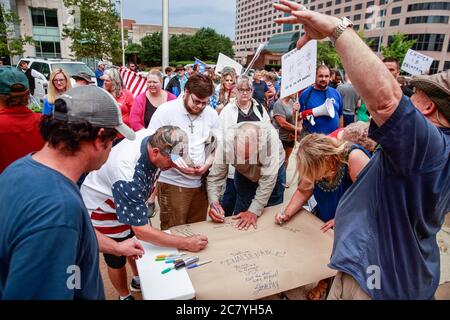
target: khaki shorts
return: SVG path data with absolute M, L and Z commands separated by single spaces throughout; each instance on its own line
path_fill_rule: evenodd
M 327 300 L 371 300 L 371 297 L 366 294 L 362 289 L 354 278 L 347 274 L 339 271 L 336 276 L 333 282 L 332 286 L 328 295 Z

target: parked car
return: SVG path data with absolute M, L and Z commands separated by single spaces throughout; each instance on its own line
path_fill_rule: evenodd
M 35 78 L 35 86 L 34 97 L 42 101 L 44 96 L 47 94 L 47 90 L 48 82 L 51 72 L 59 68 L 63 69 L 69 76 L 73 87 L 76 81 L 71 77 L 80 72 L 84 72 L 88 74 L 96 85 L 96 80 L 95 73 L 85 63 L 81 62 L 67 60 L 57 59 L 35 58 L 22 58 L 17 65 L 19 65 L 21 61 L 27 61 L 29 68 L 31 68 L 43 75 L 47 79 L 45 80 Z

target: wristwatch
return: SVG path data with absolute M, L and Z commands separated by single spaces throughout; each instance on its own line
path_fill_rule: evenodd
M 335 28 L 333 32 L 329 37 L 333 45 L 334 45 L 336 41 L 348 27 L 353 27 L 353 22 L 349 19 L 345 17 L 343 17 L 340 19 L 341 21 L 337 27 Z

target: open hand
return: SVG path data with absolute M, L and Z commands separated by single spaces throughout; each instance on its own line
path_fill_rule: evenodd
M 312 11 L 305 8 L 304 6 L 291 1 L 281 0 L 277 3 L 273 3 L 273 7 L 277 10 L 290 14 L 290 16 L 274 19 L 274 22 L 282 24 L 295 24 L 300 23 L 304 25 L 305 35 L 300 38 L 297 43 L 297 48 L 299 49 L 305 45 L 309 40 L 314 39 L 320 40 L 330 36 L 340 22 L 338 18 Z
M 253 213 L 250 211 L 246 211 L 240 213 L 232 218 L 234 220 L 240 220 L 236 223 L 235 227 L 239 229 L 240 230 L 244 229 L 247 230 L 252 224 L 255 229 L 257 228 L 257 215 Z

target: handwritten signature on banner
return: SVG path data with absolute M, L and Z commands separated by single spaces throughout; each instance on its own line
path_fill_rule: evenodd
M 279 283 L 278 278 L 279 274 L 278 269 L 272 270 L 261 270 L 261 267 L 257 264 L 257 260 L 264 257 L 277 258 L 281 258 L 286 256 L 287 252 L 284 250 L 260 249 L 261 250 L 248 251 L 250 250 L 242 251 L 236 251 L 229 254 L 229 258 L 224 259 L 219 263 L 232 268 L 239 273 L 243 274 L 243 279 L 245 283 L 251 284 L 253 288 L 252 295 L 257 295 L 264 291 L 275 289 L 275 290 L 279 289 Z

